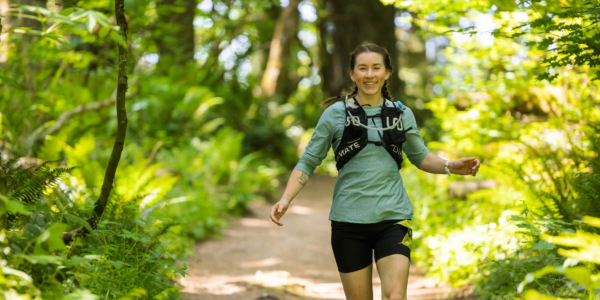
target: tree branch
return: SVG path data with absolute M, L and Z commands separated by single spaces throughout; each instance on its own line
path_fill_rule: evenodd
M 116 102 L 116 92 L 117 92 L 116 88 L 111 97 L 103 100 L 99 102 L 94 102 L 80 105 L 73 109 L 62 113 L 56 121 L 52 126 L 46 128 L 43 126 L 39 127 L 33 134 L 36 141 L 43 138 L 47 135 L 51 135 L 61 130 L 72 117 L 83 113 L 89 111 L 93 111 L 98 110 L 107 106 L 111 105 Z
M 117 99 L 117 89 L 115 89 L 111 97 L 98 102 L 89 103 L 80 105 L 73 109 L 62 113 L 53 125 L 49 126 L 42 125 L 32 132 L 31 136 L 27 142 L 30 146 L 46 137 L 44 136 L 55 134 L 67 125 L 69 120 L 73 117 L 89 111 L 95 111 L 111 105 L 115 103 Z M 139 92 L 137 88 L 134 93 L 127 95 L 127 99 L 131 98 Z M 132 84 L 137 83 L 137 79 L 135 76 L 132 80 Z

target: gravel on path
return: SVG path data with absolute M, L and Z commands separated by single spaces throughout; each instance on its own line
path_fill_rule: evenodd
M 247 300 L 262 299 L 266 300 L 285 299 L 345 299 L 342 287 L 330 244 L 330 223 L 328 216 L 336 178 L 320 176 L 314 176 L 299 194 L 282 220 L 284 226 L 280 227 L 271 222 L 269 217 L 271 205 L 263 202 L 251 202 L 248 207 L 249 212 L 247 216 L 232 220 L 221 238 L 197 243 L 195 249 L 196 256 L 189 259 L 188 276 L 180 280 L 185 295 L 183 299 L 192 300 Z M 438 284 L 434 280 L 426 279 L 415 266 L 411 266 L 408 289 L 408 299 L 452 299 L 448 296 L 452 291 L 449 287 Z M 381 299 L 380 281 L 374 265 L 373 277 L 374 299 Z

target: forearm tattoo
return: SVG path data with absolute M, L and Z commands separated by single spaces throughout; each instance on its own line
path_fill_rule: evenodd
M 309 179 L 309 178 L 306 174 L 302 173 L 297 179 L 297 180 L 303 187 L 306 184 Z

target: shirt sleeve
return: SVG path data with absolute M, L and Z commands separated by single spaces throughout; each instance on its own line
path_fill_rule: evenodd
M 335 119 L 335 112 L 331 106 L 326 109 L 322 115 L 308 144 L 295 168 L 305 173 L 310 177 L 313 173 L 316 167 L 320 165 L 327 154 L 331 145 L 333 136 Z
M 404 128 L 408 128 L 413 127 L 406 134 L 407 141 L 403 145 L 403 150 L 410 162 L 418 168 L 429 152 L 425 145 L 424 141 L 420 134 L 419 134 L 415 118 L 413 112 L 407 107 L 404 111 L 403 122 Z

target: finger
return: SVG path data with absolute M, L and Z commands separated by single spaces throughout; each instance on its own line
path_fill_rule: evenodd
M 283 224 L 277 217 L 272 216 L 271 218 L 274 223 L 280 226 L 284 225 Z
M 275 204 L 271 210 L 271 212 L 270 216 L 273 221 L 273 222 L 277 223 L 279 218 L 275 215 L 277 207 L 278 207 L 278 204 Z
M 283 206 L 281 205 L 279 205 L 278 212 L 282 212 L 283 210 Z
M 282 216 L 280 214 L 276 214 L 275 217 L 276 217 L 275 221 L 274 221 L 277 225 L 282 226 L 283 224 L 280 220 Z
M 276 216 L 272 215 L 270 217 L 273 222 L 276 223 L 278 222 L 278 220 Z

